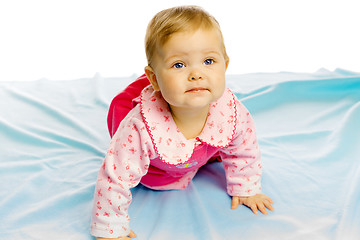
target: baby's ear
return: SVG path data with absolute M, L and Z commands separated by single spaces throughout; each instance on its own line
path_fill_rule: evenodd
M 152 67 L 148 66 L 146 66 L 145 69 L 145 73 L 148 79 L 152 85 L 155 91 L 159 91 L 160 90 L 157 80 L 156 75 Z
M 229 57 L 225 62 L 225 70 L 227 70 L 229 63 Z

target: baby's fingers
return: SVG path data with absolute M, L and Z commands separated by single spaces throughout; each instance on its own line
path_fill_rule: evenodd
M 267 214 L 269 213 L 266 211 L 265 204 L 263 203 L 259 203 L 258 205 L 258 209 L 261 210 L 259 211 L 266 215 Z
M 234 196 L 233 198 L 232 196 L 232 203 L 231 207 L 232 209 L 236 209 L 238 207 L 240 199 L 239 201 L 239 197 Z
M 133 238 L 135 238 L 137 236 L 131 229 L 130 231 L 130 235 L 129 233 L 128 237 Z
M 262 193 L 262 198 L 272 204 L 273 204 L 273 200 L 269 197 L 263 194 Z
M 253 213 L 257 215 L 258 213 L 258 207 L 256 203 L 252 203 L 247 205 L 253 212 Z
M 264 214 L 268 214 L 268 211 L 267 213 L 266 208 L 272 211 L 274 210 L 273 206 L 271 205 L 273 202 L 270 198 L 269 199 L 265 199 L 257 204 L 260 211 Z
M 264 204 L 266 207 L 267 208 L 272 211 L 274 210 L 274 208 L 271 204 L 273 203 L 271 199 L 271 202 L 265 202 Z

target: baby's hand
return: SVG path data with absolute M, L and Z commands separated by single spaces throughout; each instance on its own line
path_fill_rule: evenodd
M 245 205 L 251 209 L 254 213 L 254 214 L 258 214 L 258 208 L 263 214 L 267 214 L 266 208 L 267 208 L 272 211 L 274 210 L 274 209 L 271 204 L 273 203 L 272 199 L 269 197 L 263 194 L 258 194 L 256 195 L 247 197 L 243 197 L 233 196 L 232 199 L 232 204 L 231 209 L 236 209 L 240 203 L 240 205 Z
M 113 238 L 105 238 L 97 237 L 96 240 L 131 240 L 131 239 L 136 237 L 136 234 L 131 230 L 129 235 L 125 237 Z

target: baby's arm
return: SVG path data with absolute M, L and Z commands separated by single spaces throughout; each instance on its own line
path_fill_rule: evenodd
M 150 158 L 151 152 L 149 152 L 148 145 L 144 142 L 152 142 L 143 124 L 133 119 L 131 121 L 121 125 L 113 137 L 103 165 L 100 169 L 95 191 L 94 207 L 93 208 L 91 231 L 94 236 L 106 238 L 113 238 L 122 237 L 127 240 L 126 236 L 132 236 L 129 226 L 128 208 L 131 202 L 132 198 L 130 189 L 136 186 L 139 182 L 142 176 L 146 175 L 150 162 Z
M 239 204 L 248 206 L 257 215 L 259 209 L 263 214 L 267 214 L 266 208 L 272 211 L 273 210 L 272 203 L 273 203 L 272 199 L 265 195 L 261 194 L 261 177 L 262 169 L 260 151 L 257 140 L 253 119 L 247 110 L 241 103 L 237 102 L 238 115 L 236 132 L 230 145 L 221 154 L 226 175 L 227 181 L 227 193 L 232 196 L 232 209 L 236 209 Z
M 261 176 L 262 172 L 261 155 L 256 136 L 254 123 L 248 111 L 241 103 L 237 102 L 238 115 L 236 121 L 236 131 L 231 142 L 228 147 L 224 148 L 220 153 L 221 158 L 225 169 L 227 185 L 227 191 L 230 196 L 242 196 L 240 197 L 252 196 L 261 193 Z

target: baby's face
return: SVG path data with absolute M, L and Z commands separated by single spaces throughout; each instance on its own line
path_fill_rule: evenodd
M 153 84 L 155 89 L 161 91 L 163 97 L 169 104 L 171 108 L 207 108 L 210 103 L 220 98 L 224 92 L 225 86 L 225 73 L 227 68 L 228 62 L 225 61 L 222 49 L 220 33 L 216 30 L 209 30 L 200 29 L 194 31 L 174 33 L 163 46 L 159 48 L 155 54 L 153 70 L 156 76 L 156 84 Z

